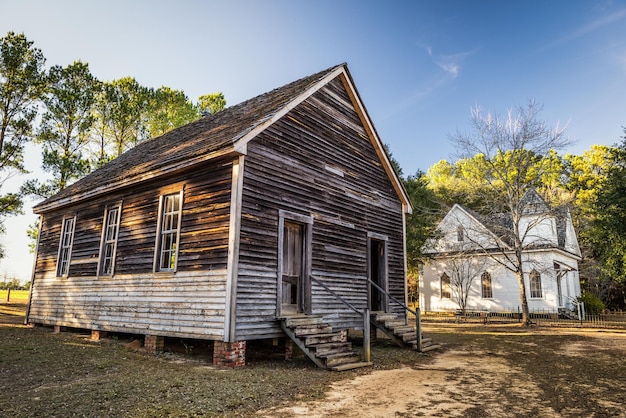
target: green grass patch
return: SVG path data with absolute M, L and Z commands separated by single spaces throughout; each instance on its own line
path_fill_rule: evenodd
M 11 290 L 9 295 L 9 290 L 0 290 L 0 303 L 7 302 L 21 302 L 25 303 L 28 302 L 29 290 Z

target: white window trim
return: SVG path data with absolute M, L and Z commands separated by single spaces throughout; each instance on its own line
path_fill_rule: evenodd
M 64 217 L 62 221 L 61 227 L 61 231 L 59 243 L 59 247 L 57 256 L 56 275 L 58 277 L 68 277 L 70 268 L 73 243 L 74 235 L 76 227 L 76 215 L 71 217 Z M 63 245 L 64 237 L 66 233 L 66 224 L 70 219 L 72 227 L 69 245 L 67 246 L 68 250 L 67 260 L 66 261 L 67 267 L 67 271 L 63 273 L 61 272 L 62 262 L 61 258 L 63 253 L 64 246 Z
M 457 242 L 464 242 L 465 240 L 465 227 L 464 229 L 463 225 L 458 225 L 457 228 Z
M 112 277 L 115 273 L 115 264 L 121 219 L 122 211 L 122 202 L 111 205 L 107 205 L 104 212 L 99 257 L 98 262 L 97 275 L 100 276 Z M 115 236 L 113 240 L 113 246 L 111 266 L 111 273 L 103 273 L 103 265 L 107 241 L 106 236 L 108 228 L 107 227 L 108 217 L 111 210 L 117 210 L 117 219 L 115 227 Z
M 157 231 L 155 245 L 153 268 L 153 272 L 164 272 L 169 273 L 176 272 L 179 259 L 180 241 L 180 235 L 182 222 L 183 204 L 183 188 L 178 192 L 180 205 L 178 211 L 178 219 L 176 235 L 175 266 L 170 269 L 160 268 L 161 254 L 161 244 L 163 220 L 163 208 L 165 197 L 175 195 L 177 192 L 164 194 L 159 197 L 157 223 Z
M 444 300 L 452 299 L 452 290 L 451 285 L 452 285 L 450 276 L 445 272 L 440 276 L 440 299 L 442 300 L 446 299 Z M 447 283 L 448 288 L 448 292 L 449 296 L 444 296 L 444 280 L 443 282 L 444 274 L 447 278 L 448 284 Z
M 537 271 L 533 269 L 529 274 L 529 291 L 528 293 L 529 299 L 539 300 L 544 299 L 543 285 L 543 281 L 540 273 Z M 542 296 L 532 296 L 532 275 L 534 271 L 538 275 L 539 279 L 539 288 L 541 295 Z
M 481 294 L 481 298 L 484 299 L 491 300 L 489 299 L 494 299 L 493 294 L 493 278 L 491 274 L 487 271 L 486 271 L 480 276 Z M 491 296 L 487 298 L 484 294 L 483 275 L 488 273 L 489 277 L 489 281 L 490 285 L 489 287 L 491 292 Z

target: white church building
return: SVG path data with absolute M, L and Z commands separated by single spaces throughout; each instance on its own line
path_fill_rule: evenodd
M 463 303 L 466 310 L 495 311 L 511 310 L 516 311 L 520 306 L 520 289 L 516 275 L 504 266 L 507 258 L 514 256 L 502 232 L 503 228 L 511 228 L 510 216 L 498 215 L 498 227 L 494 227 L 493 216 L 488 219 L 456 203 L 439 224 L 436 238 L 429 239 L 422 250 L 430 256 L 430 260 L 422 266 L 419 279 L 420 293 L 420 307 L 422 311 L 455 311 L 461 309 Z M 576 299 L 581 295 L 578 268 L 581 253 L 568 209 L 551 209 L 535 190 L 529 190 L 522 200 L 523 208 L 519 229 L 524 249 L 523 256 L 523 265 L 525 288 L 530 311 L 556 311 L 561 308 L 572 310 Z

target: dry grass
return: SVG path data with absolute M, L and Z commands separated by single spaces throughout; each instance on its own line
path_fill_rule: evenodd
M 199 340 L 192 349 L 187 341 L 187 353 L 152 355 L 127 349 L 123 336 L 93 342 L 88 335 L 75 332 L 54 333 L 48 328 L 22 326 L 24 305 L 0 303 L 0 416 L 27 417 L 117 416 L 121 417 L 250 416 L 257 411 L 297 401 L 323 399 L 333 382 L 370 374 L 372 369 L 335 373 L 319 370 L 306 357 L 284 362 L 269 350 L 249 350 L 248 366 L 243 369 L 224 371 L 214 369 L 202 356 L 204 351 Z M 426 329 L 436 340 L 444 343 L 444 352 L 462 350 L 487 360 L 495 358 L 515 371 L 511 381 L 499 387 L 489 387 L 487 376 L 493 371 L 477 368 L 467 371 L 462 368 L 452 370 L 450 386 L 464 391 L 450 393 L 458 402 L 469 401 L 473 406 L 464 410 L 460 416 L 473 417 L 493 416 L 494 407 L 506 411 L 521 411 L 538 416 L 545 410 L 555 411 L 558 417 L 591 416 L 597 417 L 624 416 L 624 394 L 626 390 L 626 334 L 536 329 L 525 330 L 517 327 L 446 326 Z M 404 366 L 419 369 L 435 366 L 439 354 L 423 355 L 382 343 L 373 347 L 374 370 L 395 369 Z M 533 382 L 533 405 L 515 382 Z M 410 416 L 425 416 L 417 409 Z
M 23 326 L 24 305 L 0 303 L 0 416 L 23 417 L 117 416 L 138 417 L 249 416 L 255 411 L 295 399 L 317 399 L 322 397 L 331 382 L 369 372 L 365 370 L 337 373 L 320 370 L 303 356 L 289 362 L 275 357 L 270 350 L 262 350 L 264 357 L 249 349 L 248 365 L 244 369 L 223 371 L 214 369 L 202 356 L 204 351 L 198 340 L 193 348 L 187 345 L 192 354 L 167 354 L 155 355 L 129 350 L 124 339 L 104 339 L 98 342 L 91 341 L 88 334 L 72 332 L 53 333 L 50 328 L 40 327 L 31 328 Z M 407 352 L 383 344 L 372 353 L 380 358 L 376 368 L 392 367 L 402 363 Z M 409 362 L 423 357 L 416 353 L 409 353 Z

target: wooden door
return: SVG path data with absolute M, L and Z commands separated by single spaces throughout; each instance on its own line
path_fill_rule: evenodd
M 378 287 L 387 292 L 387 265 L 386 246 L 384 241 L 376 239 L 369 239 L 369 252 L 368 256 L 369 260 L 369 279 L 379 287 L 369 284 L 369 307 L 371 311 L 387 311 L 387 296 Z
M 305 226 L 300 223 L 289 221 L 285 221 L 283 231 L 282 262 L 282 289 L 281 312 L 284 314 L 304 312 L 303 306 L 305 289 L 304 271 L 305 261 L 305 243 L 304 238 Z

